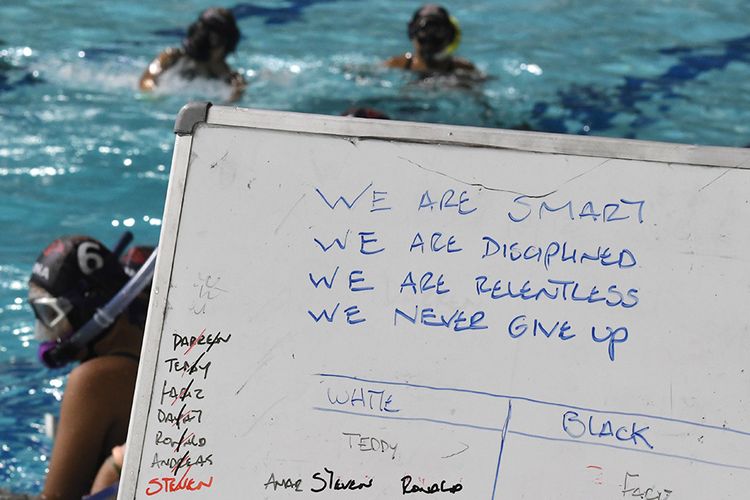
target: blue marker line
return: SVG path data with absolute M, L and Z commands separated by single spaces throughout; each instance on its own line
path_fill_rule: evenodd
M 750 467 L 746 466 L 715 462 L 692 457 L 653 451 L 646 449 L 640 449 L 628 448 L 610 444 L 575 440 L 576 439 L 557 438 L 515 431 L 508 431 L 512 434 L 525 437 L 550 441 L 572 443 L 611 448 L 660 456 L 669 458 L 685 460 L 698 463 L 716 466 L 750 471 Z
M 496 492 L 500 470 L 501 462 L 502 457 L 507 434 L 508 434 L 509 422 L 510 422 L 512 407 L 512 401 L 508 400 L 508 410 L 504 424 L 501 436 L 501 440 L 500 449 L 497 462 L 495 479 L 494 481 L 492 495 L 492 500 L 494 500 Z
M 559 403 L 511 395 L 493 393 L 485 391 L 457 388 L 441 387 L 403 382 L 396 382 L 373 380 L 352 376 L 335 374 L 317 373 L 316 376 L 352 380 L 367 383 L 424 389 L 436 391 L 455 392 L 497 398 L 502 398 L 562 408 L 584 411 L 593 413 L 648 418 L 662 421 L 692 425 L 697 427 L 727 432 L 750 437 L 750 432 L 732 428 L 673 418 L 641 413 L 597 409 Z
M 328 200 L 324 194 L 317 188 L 315 190 L 319 195 L 327 206 L 332 210 L 333 210 L 337 207 L 339 202 L 342 202 L 347 208 L 351 210 L 357 202 L 373 184 L 372 182 L 367 186 L 356 197 L 352 202 L 350 202 L 342 196 L 339 196 L 337 200 L 332 204 Z
M 508 430 L 511 413 L 511 401 L 509 401 L 509 408 L 503 428 L 488 427 L 449 421 L 420 417 L 406 417 L 391 415 L 373 415 L 338 409 L 313 407 L 317 411 L 355 416 L 390 420 L 413 421 L 433 423 L 484 431 L 501 432 L 502 434 L 492 498 L 494 500 L 499 477 L 500 465 L 506 439 L 508 433 L 518 436 L 549 441 L 571 443 L 582 445 L 596 446 L 659 456 L 667 458 L 677 459 L 725 468 L 750 471 L 750 466 L 745 466 L 711 461 L 687 456 L 657 452 L 652 450 L 628 448 L 610 444 L 576 440 L 575 439 L 559 438 Z
M 313 407 L 314 410 L 325 412 L 337 413 L 349 415 L 374 418 L 386 419 L 393 420 L 391 419 L 406 421 L 417 421 L 441 424 L 480 430 L 496 432 L 502 432 L 504 429 L 462 423 L 443 420 L 420 417 L 406 417 L 391 415 L 381 415 L 365 414 L 357 412 L 338 409 L 317 407 Z

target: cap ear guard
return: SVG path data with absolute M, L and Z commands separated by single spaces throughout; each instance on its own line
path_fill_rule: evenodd
M 462 33 L 458 21 L 455 17 L 451 15 L 449 19 L 454 29 L 454 35 L 453 39 L 449 45 L 442 51 L 442 54 L 449 55 L 453 53 L 457 48 L 460 45 Z

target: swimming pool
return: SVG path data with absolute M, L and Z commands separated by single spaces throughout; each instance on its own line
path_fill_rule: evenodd
M 455 1 L 445 4 L 461 23 L 464 38 L 458 53 L 474 61 L 491 79 L 471 90 L 420 85 L 401 72 L 381 69 L 379 61 L 409 49 L 405 25 L 417 5 L 394 0 L 271 0 L 231 5 L 244 36 L 230 62 L 245 73 L 249 86 L 239 106 L 339 115 L 352 104 L 376 107 L 396 119 L 494 127 L 525 127 L 542 131 L 741 147 L 750 143 L 750 92 L 745 91 L 750 77 L 750 4 L 743 0 L 654 1 L 510 0 Z M 141 71 L 161 48 L 178 45 L 185 28 L 209 2 L 191 0 L 151 2 L 111 1 L 94 4 L 84 1 L 4 0 L 0 13 L 0 222 L 0 488 L 36 492 L 41 489 L 52 442 L 43 433 L 43 414 L 57 413 L 66 372 L 46 370 L 36 359 L 31 312 L 25 302 L 27 277 L 38 252 L 58 234 L 88 233 L 113 246 L 124 229 L 132 230 L 138 243 L 157 243 L 172 147 L 174 114 L 190 99 L 221 101 L 227 96 L 222 88 L 200 84 L 143 97 L 135 88 Z

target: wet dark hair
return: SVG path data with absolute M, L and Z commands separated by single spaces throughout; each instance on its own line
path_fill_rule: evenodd
M 235 50 L 240 38 L 240 32 L 237 26 L 234 16 L 230 10 L 222 8 L 209 8 L 202 12 L 198 20 L 191 24 L 188 30 L 187 35 L 182 44 L 187 55 L 196 60 L 205 61 L 209 59 L 212 48 L 222 45 L 225 47 L 225 54 L 229 54 Z
M 455 38 L 457 33 L 455 27 L 451 21 L 449 12 L 442 6 L 435 4 L 425 4 L 414 12 L 411 20 L 408 25 L 408 35 L 410 39 L 415 38 L 421 29 L 425 28 L 427 24 L 434 25 L 439 25 L 445 28 L 449 35 L 448 43 L 452 42 Z

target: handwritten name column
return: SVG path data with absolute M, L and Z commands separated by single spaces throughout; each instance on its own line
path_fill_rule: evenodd
M 212 471 L 216 464 L 211 444 L 201 432 L 205 425 L 210 425 L 211 394 L 208 390 L 213 356 L 222 345 L 230 342 L 231 334 L 211 329 L 210 324 L 195 332 L 172 332 L 171 354 L 163 360 L 168 375 L 155 385 L 161 390 L 157 412 L 158 423 L 154 438 L 157 450 L 149 466 L 156 475 L 148 481 L 145 491 L 147 496 L 180 491 L 194 491 L 210 489 L 214 483 Z M 193 285 L 194 299 L 188 308 L 195 317 L 205 318 L 211 304 L 229 292 L 220 286 L 221 278 L 199 273 Z

